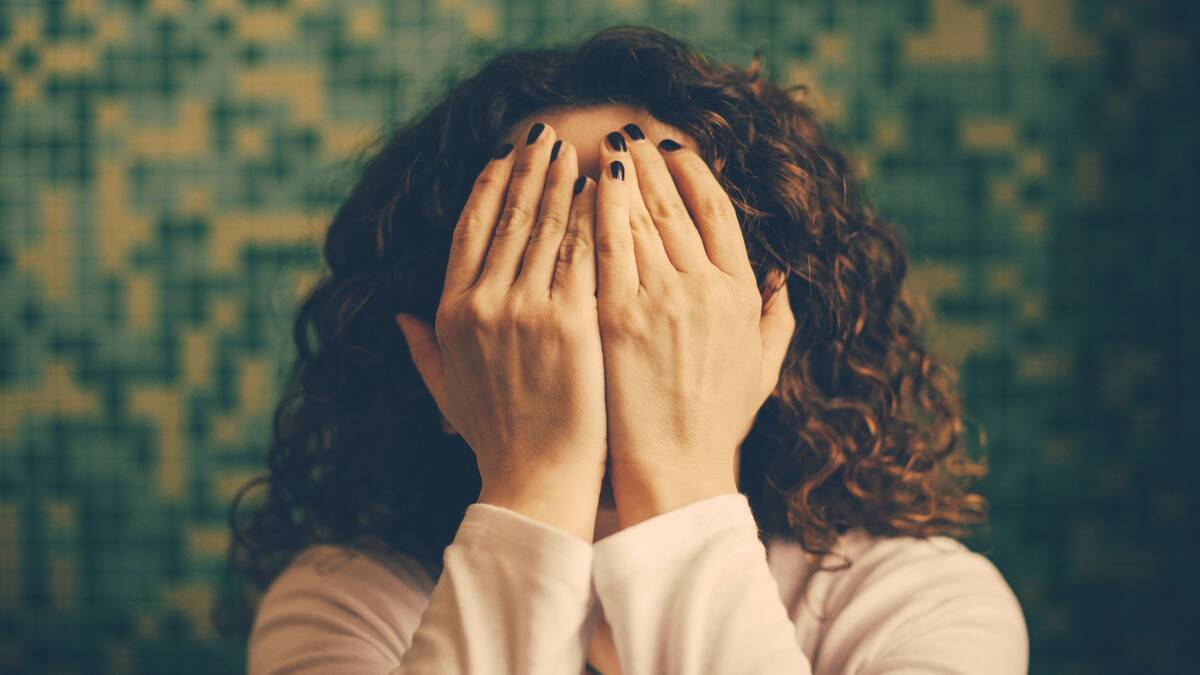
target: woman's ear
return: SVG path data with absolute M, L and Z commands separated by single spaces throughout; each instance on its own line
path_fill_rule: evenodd
M 776 292 L 772 294 L 764 308 L 760 323 L 763 347 L 763 367 L 762 374 L 765 391 L 763 395 L 764 401 L 776 395 L 776 391 L 789 346 L 796 329 L 796 319 L 790 304 L 787 288 L 786 275 L 781 274 L 782 278 Z
M 407 344 L 412 358 L 426 386 L 435 400 L 440 412 L 444 405 L 444 368 L 440 349 L 436 341 L 433 327 L 427 323 L 409 315 L 401 313 L 394 316 Z M 449 435 L 458 435 L 457 431 L 445 416 L 441 414 L 443 431 Z

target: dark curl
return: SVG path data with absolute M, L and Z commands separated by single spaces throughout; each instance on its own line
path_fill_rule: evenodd
M 962 446 L 962 407 L 953 387 L 956 375 L 926 351 L 918 339 L 922 322 L 902 285 L 908 258 L 896 230 L 871 212 L 848 158 L 828 141 L 803 85 L 784 89 L 763 79 L 760 54 L 745 69 L 716 64 L 669 35 L 644 27 L 619 26 L 602 31 L 576 47 L 514 51 L 496 56 L 412 123 L 393 130 L 363 165 L 359 180 L 332 219 L 323 249 L 328 271 L 303 302 L 293 328 L 297 359 L 276 413 L 267 474 L 245 486 L 232 506 L 231 564 L 252 595 L 260 594 L 298 551 L 315 543 L 347 543 L 366 535 L 422 562 L 436 575 L 444 551 L 481 486 L 473 453 L 460 437 L 444 434 L 439 412 L 416 371 L 392 317 L 401 310 L 433 322 L 456 218 L 492 149 L 516 126 L 547 109 L 617 103 L 639 107 L 690 135 L 735 204 L 765 300 L 786 280 L 797 326 L 775 395 L 764 406 L 742 448 L 740 482 L 764 535 L 795 539 L 812 557 L 827 554 L 841 532 L 858 527 L 872 535 L 961 536 L 987 518 L 988 502 L 966 484 L 986 474 L 986 463 L 973 461 Z M 256 486 L 266 493 L 248 513 L 239 513 L 239 503 Z

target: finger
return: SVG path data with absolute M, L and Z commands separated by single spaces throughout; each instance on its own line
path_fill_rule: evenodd
M 445 382 L 443 358 L 432 326 L 418 318 L 401 313 L 396 315 L 395 319 L 403 334 L 415 366 L 442 413 L 446 410 L 444 403 Z
M 597 183 L 585 175 L 577 178 L 575 186 L 578 190 L 574 195 L 566 231 L 559 248 L 552 283 L 551 294 L 552 300 L 560 297 L 566 302 L 594 302 L 597 291 L 597 280 L 594 238 L 595 219 L 594 214 L 597 190 Z
M 679 271 L 698 271 L 705 268 L 710 264 L 701 238 L 691 218 L 660 152 L 636 124 L 630 123 L 623 127 L 629 138 L 629 151 L 636 169 L 638 187 L 642 203 L 655 225 L 665 251 L 673 266 Z
M 559 140 L 552 149 L 550 162 L 538 218 L 533 228 L 514 287 L 543 296 L 549 295 L 559 250 L 567 228 L 573 197 L 572 191 L 578 172 L 577 157 L 573 148 L 569 143 Z
M 513 145 L 506 143 L 500 147 L 477 177 L 471 192 L 460 214 L 453 233 L 444 283 L 444 293 L 451 294 L 462 293 L 474 285 L 480 274 L 495 224 L 499 216 L 510 177 L 514 160 Z
M 678 276 L 678 272 L 669 258 L 655 223 L 642 199 L 636 167 L 633 161 L 625 162 L 626 180 L 629 184 L 629 219 L 640 286 L 649 289 L 658 289 L 674 281 Z M 624 138 L 620 132 L 612 132 L 624 143 Z
M 763 348 L 763 382 L 766 396 L 773 392 L 778 382 L 783 364 L 796 327 L 796 321 L 789 299 L 785 277 L 778 290 L 770 297 L 760 320 L 760 331 Z
M 659 148 L 664 150 L 664 160 L 699 231 L 708 257 L 713 265 L 732 276 L 748 280 L 754 278 L 736 210 L 725 191 L 703 159 L 694 151 L 666 139 L 659 142 Z
M 628 183 L 624 180 L 625 165 L 628 161 L 628 154 L 611 148 L 606 139 L 600 139 L 600 174 L 596 198 L 596 226 L 595 230 L 598 289 L 598 300 L 602 303 L 622 303 L 636 296 L 639 285 L 633 240 L 629 220 L 630 193 Z
M 540 205 L 552 147 L 556 139 L 553 127 L 537 121 L 530 128 L 514 162 L 507 194 L 477 285 L 481 287 L 489 286 L 506 291 L 514 284 Z

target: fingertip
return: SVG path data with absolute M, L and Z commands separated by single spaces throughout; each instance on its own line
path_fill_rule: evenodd
M 583 198 L 586 205 L 590 205 L 592 209 L 589 213 L 589 217 L 594 221 L 596 218 L 596 210 L 599 204 L 600 184 L 596 177 L 585 175 L 585 182 L 579 195 Z
M 567 140 L 563 139 L 558 139 L 552 148 L 550 164 L 567 164 L 568 168 L 572 165 L 578 168 L 578 157 L 575 146 Z
M 618 158 L 610 161 L 608 168 L 608 174 L 610 178 L 624 182 L 626 169 L 624 162 Z
M 660 150 L 669 153 L 677 151 L 685 148 L 679 143 L 671 138 L 664 138 L 656 145 Z
M 599 176 L 596 181 L 597 197 L 598 202 L 607 204 L 623 209 L 627 208 L 630 200 L 630 191 L 625 177 L 626 163 L 619 159 L 611 159 L 603 162 L 599 168 Z
M 514 144 L 509 142 L 503 144 L 494 150 L 491 158 L 494 160 L 499 160 L 507 158 L 512 152 L 514 148 Z

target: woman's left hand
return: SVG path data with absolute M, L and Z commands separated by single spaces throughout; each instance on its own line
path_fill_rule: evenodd
M 796 323 L 783 286 L 765 310 L 734 206 L 702 158 L 689 148 L 661 151 L 648 139 L 628 140 L 626 153 L 606 145 L 601 158 L 603 171 L 621 161 L 629 187 L 625 198 L 597 201 L 598 314 L 604 359 L 612 482 L 622 528 L 693 501 L 736 490 L 735 451 L 748 431 L 759 408 L 774 389 Z

